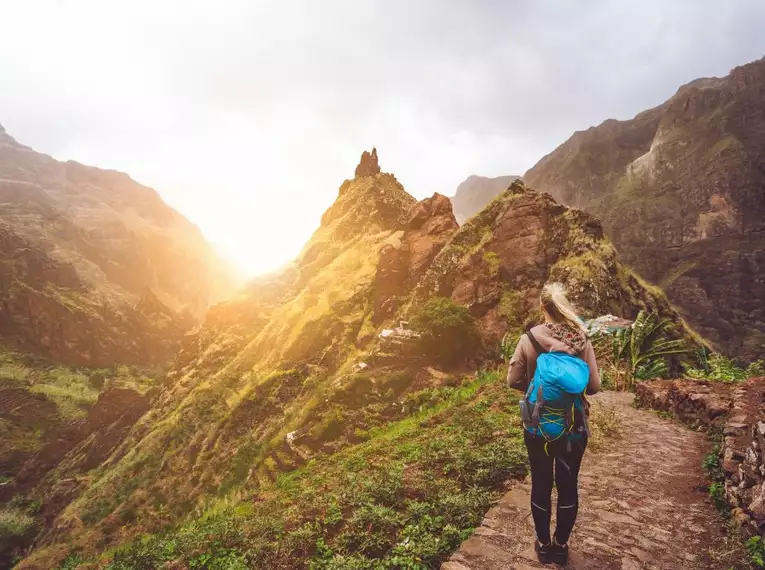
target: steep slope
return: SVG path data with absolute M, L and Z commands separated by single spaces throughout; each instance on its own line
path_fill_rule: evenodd
M 461 224 L 479 212 L 497 196 L 505 190 L 511 183 L 519 178 L 518 176 L 502 176 L 493 178 L 471 175 L 458 186 L 454 196 L 450 198 L 457 221 Z
M 6 341 L 64 362 L 91 365 L 110 365 L 116 362 L 142 362 L 166 360 L 174 353 L 180 336 L 220 293 L 229 293 L 233 284 L 230 272 L 217 257 L 196 227 L 164 203 L 155 191 L 135 183 L 125 174 L 88 167 L 72 162 L 62 163 L 17 143 L 0 125 L 0 279 L 4 286 L 0 295 L 0 334 Z
M 70 559 L 97 553 L 147 532 L 158 533 L 105 556 L 103 564 L 113 557 L 113 568 L 158 567 L 168 560 L 195 565 L 202 555 L 223 567 L 305 568 L 310 558 L 349 560 L 363 567 L 370 559 L 385 559 L 394 564 L 434 563 L 443 559 L 478 520 L 507 478 L 524 472 L 516 411 L 497 376 L 464 373 L 499 362 L 498 341 L 507 330 L 519 332 L 534 316 L 539 290 L 549 278 L 565 280 L 586 312 L 616 311 L 631 317 L 642 307 L 673 313 L 660 292 L 647 289 L 620 263 L 596 219 L 567 208 L 517 182 L 460 229 L 446 197 L 437 195 L 417 203 L 391 175 L 376 171 L 377 155 L 366 155 L 367 166 L 341 185 L 338 198 L 322 217 L 321 224 L 294 264 L 279 274 L 252 282 L 239 296 L 210 310 L 203 324 L 188 335 L 156 403 L 106 461 L 83 476 L 70 504 L 40 533 L 35 550 L 18 568 L 51 568 L 69 553 Z M 429 302 L 444 299 L 441 306 L 466 308 L 478 324 L 480 345 L 466 361 L 441 360 L 380 333 L 401 320 L 416 322 Z
M 762 354 L 765 336 L 765 186 L 765 59 L 735 69 L 725 78 L 700 79 L 684 86 L 667 102 L 628 121 L 610 120 L 573 136 L 526 173 L 525 178 L 532 185 L 550 192 L 562 203 L 590 211 L 603 220 L 604 228 L 627 263 L 648 279 L 662 286 L 690 323 L 727 353 L 752 360 Z

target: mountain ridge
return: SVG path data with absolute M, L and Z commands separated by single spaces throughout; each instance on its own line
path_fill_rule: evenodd
M 662 285 L 690 323 L 724 352 L 750 361 L 757 358 L 765 341 L 765 314 L 756 300 L 765 298 L 763 244 L 765 207 L 765 138 L 762 134 L 765 123 L 765 58 L 733 69 L 727 77 L 698 79 L 680 87 L 669 100 L 626 121 L 609 120 L 574 135 L 542 159 L 523 176 L 531 184 L 552 193 L 562 203 L 590 211 L 603 220 L 604 227 L 627 262 L 648 280 Z
M 125 173 L 89 167 L 74 161 L 61 162 L 17 142 L 2 128 L 0 138 L 0 223 L 7 237 L 6 245 L 16 244 L 2 270 L 7 287 L 0 309 L 4 319 L 3 340 L 70 364 L 111 365 L 116 362 L 144 364 L 149 353 L 163 360 L 171 357 L 183 331 L 203 313 L 215 295 L 227 295 L 235 284 L 233 274 L 208 245 L 199 229 L 166 203 L 155 190 L 137 183 Z M 153 323 L 139 312 L 148 291 L 171 310 L 171 327 Z M 47 265 L 47 278 L 28 282 L 24 279 L 33 275 L 23 268 L 30 263 Z M 136 331 L 145 329 L 152 341 L 145 341 Z M 167 348 L 159 353 L 150 346 L 158 342 Z M 66 327 L 66 314 L 79 326 Z M 55 271 L 62 271 L 62 280 L 56 278 Z M 63 276 L 74 272 L 76 279 Z
M 515 175 L 500 176 L 494 178 L 476 175 L 472 175 L 458 185 L 454 196 L 450 198 L 453 206 L 455 217 L 460 225 L 479 212 L 492 200 L 509 186 L 514 181 L 520 177 Z

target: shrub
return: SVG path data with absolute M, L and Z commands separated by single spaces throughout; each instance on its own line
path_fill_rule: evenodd
M 349 551 L 362 553 L 368 556 L 379 556 L 390 549 L 401 523 L 401 515 L 391 508 L 373 503 L 362 506 L 355 511 L 348 521 L 345 529 L 340 539 L 340 543 Z
M 765 543 L 761 536 L 755 536 L 748 539 L 746 543 L 747 553 L 748 551 L 752 564 L 757 568 L 765 568 Z
M 698 368 L 692 367 L 687 367 L 684 374 L 688 377 L 698 379 L 704 379 L 729 383 L 744 381 L 749 377 L 749 370 L 741 368 L 728 358 L 723 355 L 717 354 L 708 354 L 704 351 L 697 354 Z
M 715 445 L 711 451 L 705 456 L 702 465 L 710 480 L 715 481 L 722 481 L 724 478 L 724 472 L 723 472 L 720 460 L 720 445 Z
M 765 360 L 759 360 L 750 364 L 746 370 L 747 376 L 752 377 L 760 377 L 765 376 Z
M 34 519 L 23 511 L 13 508 L 4 508 L 0 510 L 0 547 L 8 547 L 12 545 L 17 541 L 22 540 L 33 532 L 36 524 Z
M 422 334 L 421 345 L 424 353 L 429 356 L 434 357 L 445 364 L 456 364 L 466 359 L 477 346 L 478 337 L 474 318 L 466 307 L 454 303 L 451 299 L 444 297 L 434 297 L 429 300 L 414 314 L 412 321 L 413 327 Z
M 78 554 L 69 554 L 60 564 L 57 570 L 75 570 L 82 564 L 86 561 L 84 557 Z
M 726 500 L 726 496 L 724 483 L 716 482 L 709 485 L 709 495 L 718 510 L 722 513 L 726 514 L 729 510 L 729 506 Z
M 318 442 L 325 442 L 334 440 L 342 434 L 343 430 L 344 420 L 342 411 L 336 409 L 331 411 L 316 425 L 311 430 L 311 436 Z

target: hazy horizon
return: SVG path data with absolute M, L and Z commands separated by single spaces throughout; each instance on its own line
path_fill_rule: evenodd
M 0 124 L 20 142 L 57 158 L 124 172 L 153 189 L 201 229 L 205 236 L 247 276 L 272 270 L 291 260 L 310 236 L 343 180 L 350 177 L 362 151 L 377 146 L 383 171 L 393 172 L 411 194 L 420 199 L 435 192 L 450 195 L 468 175 L 496 176 L 523 173 L 572 134 L 609 118 L 626 119 L 669 98 L 681 85 L 699 77 L 726 75 L 732 68 L 765 56 L 765 3 L 743 0 L 721 5 L 708 1 L 622 3 L 601 1 L 576 6 L 563 2 L 478 2 L 445 8 L 433 0 L 412 6 L 402 1 L 269 3 L 232 1 L 223 8 L 199 2 L 134 3 L 108 6 L 95 1 L 37 0 L 0 4 L 4 31 L 0 39 Z

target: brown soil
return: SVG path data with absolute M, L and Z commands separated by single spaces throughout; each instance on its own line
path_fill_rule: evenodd
M 55 424 L 58 418 L 55 403 L 47 399 L 45 395 L 33 393 L 23 388 L 0 389 L 0 416 L 20 425 L 33 426 Z
M 676 423 L 659 418 L 656 414 L 631 407 L 633 395 L 610 392 L 595 397 L 603 403 L 615 407 L 624 433 L 599 452 L 586 454 L 580 477 L 580 513 L 570 544 L 571 553 L 568 567 L 577 570 L 727 570 L 731 568 L 746 568 L 740 540 L 726 536 L 724 524 L 708 497 L 701 465 L 710 445 L 704 433 L 692 431 Z M 524 481 L 508 492 L 488 514 L 479 528 L 443 566 L 441 570 L 524 570 L 550 567 L 537 562 L 533 548 L 534 534 L 529 505 L 530 483 Z

